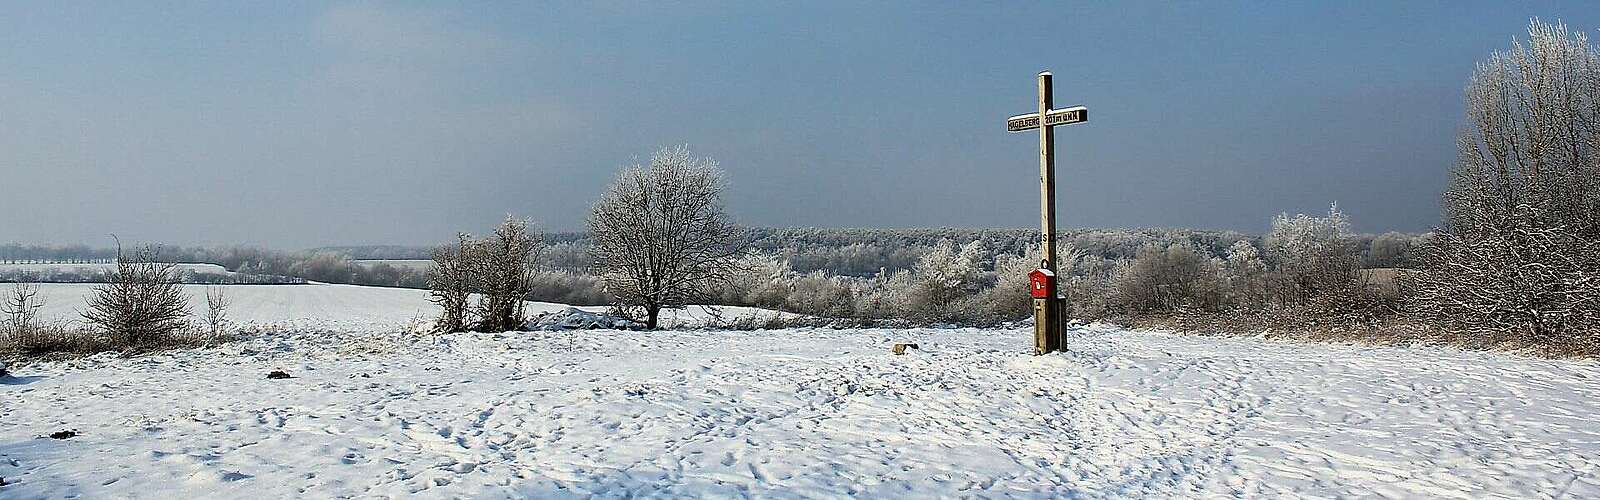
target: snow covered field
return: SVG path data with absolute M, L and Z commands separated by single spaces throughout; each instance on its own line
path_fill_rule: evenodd
M 111 263 L 0 263 L 0 274 L 14 274 L 25 273 L 37 276 L 47 276 L 57 274 L 71 274 L 85 276 L 114 272 L 117 264 Z M 191 263 L 174 263 L 176 273 L 185 273 L 228 276 L 237 274 L 215 264 Z
M 396 333 L 394 326 L 428 307 L 416 291 L 309 287 L 240 287 L 236 315 L 298 327 L 209 350 L 174 352 L 130 359 L 108 357 L 24 366 L 0 388 L 0 497 L 117 497 L 558 496 L 592 493 L 613 497 L 666 494 L 715 497 L 1178 496 L 1201 495 L 1600 498 L 1599 364 L 1447 350 L 1312 345 L 1132 332 L 1097 326 L 1073 330 L 1068 354 L 1028 356 L 1031 332 L 1023 330 L 833 330 L 628 332 L 592 331 L 422 336 Z M 919 342 L 924 350 L 893 357 L 888 347 L 898 341 Z M 40 438 L 61 429 L 79 432 L 69 439 Z M 275 368 L 295 378 L 267 380 Z
M 299 330 L 347 330 L 392 331 L 431 321 L 438 313 L 438 307 L 429 301 L 425 290 L 329 284 L 308 284 L 304 285 L 185 285 L 193 312 L 204 311 L 205 291 L 208 287 L 222 288 L 232 304 L 227 317 L 237 325 Z M 39 311 L 43 320 L 77 321 L 95 284 L 39 284 L 40 294 L 46 305 Z M 696 305 L 684 309 L 663 311 L 661 321 L 666 327 L 691 327 L 703 324 L 712 317 L 713 311 Z M 727 318 L 749 315 L 771 315 L 775 312 L 743 307 L 719 307 L 715 312 Z M 540 302 L 528 302 L 528 315 L 564 310 L 572 306 Z M 606 312 L 606 306 L 580 306 L 576 309 L 594 312 Z M 1 289 L 12 285 L 0 284 Z

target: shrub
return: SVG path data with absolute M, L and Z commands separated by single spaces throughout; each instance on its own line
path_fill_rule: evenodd
M 1566 352 L 1593 352 L 1600 349 L 1600 279 L 1600 252 L 1594 243 L 1575 236 L 1560 226 L 1542 228 L 1533 206 L 1521 205 L 1510 225 L 1482 237 L 1466 237 L 1463 230 L 1445 231 L 1424 249 L 1425 269 L 1410 276 L 1407 288 L 1414 290 L 1413 305 L 1421 315 L 1479 342 L 1492 343 L 1508 341 L 1525 345 L 1542 345 Z
M 1362 267 L 1367 268 L 1412 268 L 1417 266 L 1417 260 L 1416 249 L 1421 238 L 1411 235 L 1394 232 L 1388 232 L 1373 238 L 1362 261 Z
M 222 287 L 206 287 L 206 310 L 203 318 L 207 331 L 214 336 L 221 336 L 227 324 L 226 314 L 227 310 L 231 305 L 231 301 Z
M 1001 255 L 995 258 L 994 268 L 995 284 L 980 293 L 979 300 L 982 305 L 982 314 L 988 322 L 1013 321 L 1030 317 L 1032 313 L 1032 300 L 1028 273 L 1037 268 L 1041 258 L 1040 249 L 1036 246 L 1030 248 L 1026 254 L 1018 255 Z M 1076 259 L 1076 251 L 1070 248 L 1058 252 L 1058 260 L 1062 263 L 1060 268 L 1069 270 Z M 1058 279 L 1058 287 L 1063 284 Z
M 551 302 L 574 305 L 603 305 L 611 303 L 611 298 L 605 291 L 603 281 L 596 276 L 565 271 L 537 271 L 532 275 L 531 288 L 527 296 L 528 300 Z
M 36 324 L 38 312 L 44 305 L 44 300 L 40 298 L 38 285 L 30 283 L 16 283 L 11 288 L 4 301 L 0 303 L 0 315 L 4 315 L 4 323 L 0 324 L 0 328 L 7 332 L 21 332 L 31 330 Z
M 0 341 L 0 352 L 27 355 L 61 352 L 92 352 L 104 349 L 103 342 L 97 337 L 72 330 L 59 323 L 46 323 L 38 321 L 38 312 L 46 303 L 40 296 L 38 286 L 30 283 L 16 283 L 9 289 L 0 305 Z
M 60 322 L 35 323 L 21 329 L 4 328 L 0 333 L 0 354 L 35 357 L 54 355 L 84 355 L 100 352 L 117 350 L 122 347 L 113 342 L 107 337 L 91 331 L 75 328 Z
M 467 331 L 470 296 L 475 285 L 473 281 L 474 274 L 470 260 L 470 248 L 472 244 L 469 235 L 459 232 L 455 246 L 440 246 L 433 251 L 433 264 L 429 272 L 429 300 L 441 307 L 441 312 L 434 324 L 433 331 L 442 333 Z
M 528 222 L 508 217 L 489 238 L 474 240 L 464 233 L 458 233 L 456 245 L 436 248 L 433 252 L 433 262 L 428 275 L 430 300 L 442 308 L 441 314 L 435 321 L 433 330 L 440 333 L 465 331 L 471 329 L 488 332 L 500 332 L 521 328 L 525 318 L 525 301 L 535 292 L 538 261 L 542 251 L 542 236 L 529 228 Z M 476 303 L 471 302 L 474 294 L 478 296 Z
M 145 247 L 130 255 L 124 254 L 119 248 L 116 270 L 108 284 L 95 288 L 88 302 L 88 309 L 81 314 L 86 323 L 111 339 L 113 344 L 135 348 L 153 346 L 170 340 L 189 325 L 188 299 L 173 274 L 174 264 L 160 262 L 155 247 Z
M 1057 283 L 1064 299 L 1065 317 L 1070 318 L 1091 320 L 1110 318 L 1116 308 L 1113 278 L 1131 264 L 1127 261 L 1117 261 L 1096 255 L 1088 255 L 1074 248 L 1073 254 L 1077 254 L 1075 260 L 1062 260 L 1063 266 L 1059 268 Z
M 974 241 L 958 248 L 949 239 L 941 242 L 921 258 L 911 271 L 909 287 L 903 295 L 907 302 L 905 311 L 911 318 L 921 321 L 953 321 L 970 320 L 979 317 L 972 296 L 979 288 L 981 275 L 979 265 L 982 254 L 981 242 Z
M 1269 299 L 1267 267 L 1255 245 L 1247 241 L 1240 240 L 1230 247 L 1222 267 L 1228 304 L 1246 308 L 1258 308 L 1266 305 Z
M 910 301 L 906 293 L 912 289 L 914 280 L 910 271 L 906 270 L 882 271 L 870 278 L 854 282 L 852 293 L 856 298 L 855 310 L 857 318 L 872 319 L 909 318 L 908 307 Z
M 1351 302 L 1364 296 L 1367 292 L 1359 256 L 1355 251 L 1347 217 L 1333 204 L 1327 217 L 1317 217 L 1301 214 L 1291 217 L 1283 213 L 1274 219 L 1271 232 L 1265 238 L 1268 253 L 1277 266 L 1272 293 L 1280 299 L 1292 304 L 1320 304 L 1330 309 L 1348 306 Z
M 1115 304 L 1129 313 L 1151 313 L 1176 311 L 1180 306 L 1193 307 L 1209 311 L 1219 309 L 1223 301 L 1223 288 L 1217 266 L 1212 260 L 1190 245 L 1178 243 L 1166 247 L 1148 246 L 1141 250 L 1133 261 L 1118 272 L 1114 282 Z
M 805 314 L 827 317 L 840 318 L 853 316 L 855 311 L 854 296 L 850 286 L 843 277 L 831 276 L 822 271 L 815 271 L 799 277 L 794 280 L 784 303 L 784 310 Z
M 746 305 L 776 309 L 785 308 L 790 295 L 794 273 L 788 261 L 769 254 L 759 253 L 751 253 L 740 258 L 734 265 L 735 269 L 730 278 L 727 286 L 721 295 L 721 303 L 731 305 Z
M 478 319 L 477 331 L 498 332 L 519 329 L 524 321 L 524 299 L 532 289 L 532 275 L 540 254 L 542 240 L 538 233 L 529 229 L 527 221 L 508 218 L 495 230 L 493 235 L 468 246 L 469 267 L 473 277 L 470 281 L 480 295 L 475 311 Z

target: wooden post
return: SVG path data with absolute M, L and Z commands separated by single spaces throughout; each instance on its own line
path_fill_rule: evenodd
M 1044 125 L 1044 118 L 1053 107 L 1053 75 L 1046 70 L 1038 75 L 1038 113 L 1040 118 L 1039 135 L 1041 194 L 1041 239 L 1042 267 L 1057 276 L 1056 228 L 1054 156 L 1054 127 Z M 1040 309 L 1036 315 L 1036 353 L 1041 354 L 1053 352 L 1059 349 L 1060 326 L 1059 315 L 1059 301 L 1053 294 L 1039 305 Z
M 1034 287 L 1035 334 L 1035 354 L 1043 354 L 1064 350 L 1063 327 L 1064 307 L 1058 295 L 1059 288 L 1056 240 L 1054 153 L 1054 127 L 1085 122 L 1088 116 L 1087 107 L 1079 106 L 1053 110 L 1053 80 L 1051 72 L 1045 71 L 1038 74 L 1038 93 L 1037 112 L 1011 116 L 1006 121 L 1008 132 L 1021 132 L 1035 128 L 1039 129 L 1041 238 L 1042 261 L 1040 267 L 1047 272 L 1049 286 Z

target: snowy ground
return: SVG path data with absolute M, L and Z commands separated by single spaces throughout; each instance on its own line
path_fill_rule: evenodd
M 343 330 L 394 331 L 425 323 L 438 315 L 439 308 L 429 301 L 425 290 L 325 284 L 300 285 L 185 285 L 194 312 L 202 312 L 205 306 L 205 289 L 216 288 L 223 290 L 232 304 L 227 317 L 239 326 L 262 327 L 290 330 Z M 76 321 L 80 317 L 88 296 L 97 284 L 40 284 L 40 297 L 46 302 L 39 315 L 46 320 Z M 777 313 L 745 307 L 720 307 L 712 309 L 692 305 L 686 309 L 662 311 L 661 322 L 664 327 L 693 327 L 703 325 L 715 315 L 730 319 L 746 316 L 766 317 Z M 567 309 L 568 305 L 540 302 L 528 302 L 527 313 L 533 315 Z M 578 309 L 594 312 L 606 312 L 606 306 L 582 306 Z M 7 290 L 10 284 L 0 284 L 0 291 Z
M 0 263 L 0 272 L 21 272 L 47 274 L 54 272 L 67 272 L 79 274 L 102 273 L 114 272 L 117 266 L 113 263 Z M 191 272 L 199 274 L 232 274 L 222 266 L 214 264 L 192 263 L 176 263 L 174 268 L 180 272 Z
M 362 328 L 359 303 L 322 310 L 335 330 L 283 332 L 217 348 L 124 359 L 107 357 L 23 366 L 0 389 L 0 497 L 145 497 L 550 496 L 596 493 L 611 497 L 650 495 L 815 497 L 1042 496 L 1324 496 L 1600 498 L 1600 430 L 1593 413 L 1600 394 L 1600 364 L 1442 350 L 1310 345 L 1181 336 L 1093 327 L 1072 331 L 1071 353 L 1027 356 L 1031 333 L 1019 330 L 833 330 L 637 332 L 595 331 L 423 336 L 398 334 L 376 322 Z M 893 341 L 918 341 L 924 350 L 900 357 L 887 352 Z M 63 440 L 38 437 L 69 428 L 80 434 Z M 295 378 L 266 380 L 272 369 L 288 370 Z M 407 315 L 397 298 L 391 316 Z
M 113 273 L 116 269 L 116 264 L 112 263 L 0 263 L 0 276 L 6 276 L 15 279 L 32 279 L 57 277 L 64 275 L 79 277 L 87 277 Z M 210 275 L 228 277 L 237 276 L 238 273 L 228 271 L 222 266 L 214 264 L 192 263 L 176 263 L 175 270 L 178 274 Z

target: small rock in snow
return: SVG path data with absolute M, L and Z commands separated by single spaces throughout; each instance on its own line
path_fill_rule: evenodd
M 289 374 L 281 370 L 276 370 L 269 372 L 266 376 L 267 379 L 283 379 L 292 378 Z
M 77 436 L 77 432 L 74 430 L 65 430 L 63 431 L 58 431 L 51 434 L 48 437 L 59 440 L 66 439 Z
M 238 472 L 232 471 L 225 471 L 220 475 L 220 479 L 225 482 L 229 482 L 238 481 L 251 478 L 252 476 Z

